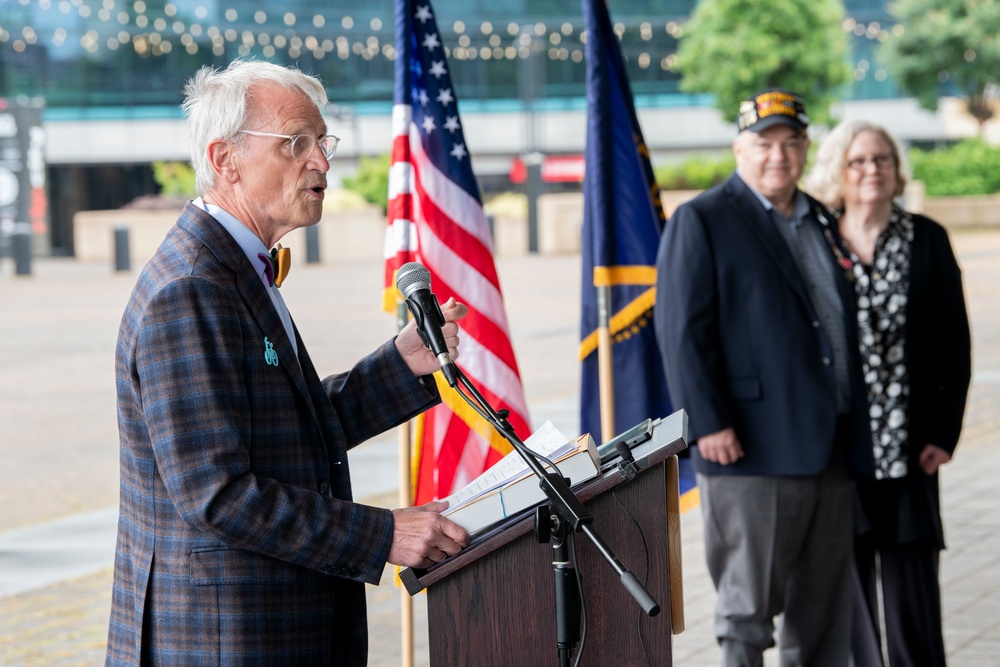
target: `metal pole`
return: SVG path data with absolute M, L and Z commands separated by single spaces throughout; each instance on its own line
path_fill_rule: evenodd
M 398 462 L 398 478 L 399 482 L 398 503 L 400 507 L 407 507 L 413 504 L 413 496 L 411 480 L 411 457 L 410 453 L 411 433 L 410 422 L 397 426 Z M 414 656 L 413 606 L 411 597 L 405 587 L 400 586 L 401 620 L 401 643 L 402 667 L 413 667 Z M 409 313 L 405 301 L 398 299 L 396 315 L 397 332 L 401 330 L 408 323 Z
M 32 238 L 31 229 L 29 223 L 17 223 L 12 238 L 12 245 L 13 255 L 15 262 L 15 271 L 16 275 L 31 275 L 31 269 L 32 247 L 31 249 Z
M 610 333 L 610 286 L 598 286 L 597 291 L 598 321 L 598 355 L 601 425 L 603 442 L 608 442 L 615 437 L 614 387 L 612 341 Z
M 128 228 L 124 226 L 116 226 L 113 231 L 114 245 L 114 271 L 130 271 L 129 231 Z
M 539 252 L 538 233 L 537 200 L 542 191 L 541 164 L 543 157 L 539 150 L 539 131 L 536 107 L 541 94 L 543 71 L 541 67 L 541 44 L 532 24 L 521 27 L 518 39 L 520 55 L 518 74 L 519 91 L 524 109 L 524 152 L 522 157 L 527 169 L 525 188 L 528 204 L 528 253 L 535 253 Z
M 537 153 L 530 153 L 525 159 L 527 171 L 526 182 L 526 189 L 528 209 L 528 249 L 530 253 L 539 253 L 538 217 L 538 199 L 542 191 L 541 168 L 541 156 Z
M 313 225 L 305 228 L 306 250 L 306 259 L 307 263 L 319 263 L 321 260 L 319 237 L 319 225 Z

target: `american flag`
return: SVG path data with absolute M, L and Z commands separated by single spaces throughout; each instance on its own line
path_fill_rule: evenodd
M 384 305 L 390 313 L 396 310 L 395 272 L 408 261 L 418 261 L 430 271 L 433 291 L 442 303 L 452 296 L 469 307 L 469 314 L 460 321 L 461 337 L 459 366 L 493 407 L 510 410 L 509 422 L 522 439 L 529 435 L 528 412 L 508 328 L 502 295 L 493 256 L 493 242 L 476 182 L 439 31 L 429 0 L 397 0 L 395 84 L 392 124 L 393 138 L 388 197 Z M 415 505 L 447 496 L 467 484 L 510 451 L 510 445 L 443 380 L 440 372 L 435 374 L 443 403 L 419 417 L 414 445 Z

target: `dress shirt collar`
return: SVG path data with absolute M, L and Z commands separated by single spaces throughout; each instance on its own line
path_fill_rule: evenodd
M 795 224 L 800 224 L 810 212 L 810 208 L 808 200 L 802 191 L 797 189 L 795 194 L 794 211 L 794 218 L 789 221 Z M 760 202 L 764 208 L 768 211 L 778 215 L 783 219 L 785 219 L 770 200 L 750 185 L 737 170 L 737 174 L 746 186 Z
M 247 257 L 250 263 L 257 271 L 265 287 L 271 288 L 264 268 L 258 256 L 260 253 L 269 254 L 269 250 L 258 236 L 231 214 L 216 205 L 206 203 L 200 196 L 191 203 L 207 212 L 224 227 L 239 245 Z

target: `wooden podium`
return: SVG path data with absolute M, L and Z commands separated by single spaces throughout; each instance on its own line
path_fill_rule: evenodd
M 594 517 L 591 527 L 629 571 L 633 573 L 662 608 L 658 616 L 648 617 L 621 583 L 615 571 L 584 534 L 576 534 L 576 565 L 581 576 L 586 616 L 580 627 L 587 635 L 580 664 L 595 667 L 641 665 L 672 666 L 672 634 L 683 629 L 677 501 L 676 453 L 686 448 L 686 415 L 680 411 L 655 423 L 651 439 L 631 450 L 641 469 L 628 480 L 614 459 L 603 466 L 601 476 L 573 490 Z M 475 540 L 462 552 L 428 570 L 404 569 L 400 576 L 410 595 L 426 589 L 431 667 L 508 667 L 558 665 L 554 571 L 552 563 L 552 545 L 539 543 L 534 536 L 534 511 L 530 510 L 505 521 Z

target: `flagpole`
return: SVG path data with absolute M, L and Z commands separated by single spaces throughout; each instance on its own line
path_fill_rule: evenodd
M 397 427 L 398 461 L 398 478 L 399 482 L 398 497 L 398 507 L 409 507 L 413 501 L 411 478 L 411 422 L 406 422 Z M 412 599 L 405 587 L 400 586 L 401 620 L 401 667 L 413 667 L 414 662 L 413 621 L 413 608 Z M 396 320 L 397 332 L 402 330 L 408 322 L 409 313 L 405 301 L 397 297 Z
M 612 342 L 610 331 L 610 285 L 597 286 L 598 352 L 599 384 L 602 442 L 609 442 L 615 435 L 614 388 Z

